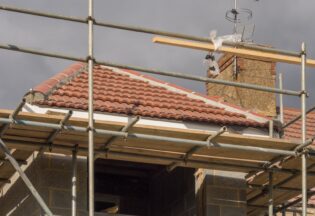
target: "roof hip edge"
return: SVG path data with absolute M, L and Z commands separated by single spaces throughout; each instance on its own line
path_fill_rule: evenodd
M 77 62 L 72 65 L 68 68 L 56 74 L 47 80 L 34 87 L 26 96 L 28 100 L 26 101 L 30 102 L 34 102 L 38 99 L 45 99 L 56 89 L 65 84 L 69 82 L 76 77 L 86 70 L 86 65 L 85 63 Z M 33 95 L 30 98 L 29 95 Z

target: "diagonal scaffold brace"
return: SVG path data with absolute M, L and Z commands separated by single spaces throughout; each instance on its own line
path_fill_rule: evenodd
M 184 155 L 183 160 L 182 162 L 174 162 L 172 163 L 166 168 L 168 172 L 170 172 L 174 170 L 174 169 L 180 165 L 185 164 L 186 164 L 188 160 L 195 152 L 201 148 L 203 147 L 201 146 L 194 146 Z M 222 134 L 227 131 L 227 129 L 224 125 L 224 127 L 220 128 L 221 129 L 214 134 L 208 137 L 206 141 L 207 142 L 209 143 L 208 147 L 211 147 L 211 142 L 213 141 Z
M 4 152 L 6 159 L 10 162 L 30 191 L 41 207 L 47 216 L 53 216 L 52 212 L 50 210 L 46 204 L 33 185 L 29 179 L 21 168 L 18 161 L 14 158 L 9 149 L 5 144 L 2 139 L 2 137 L 9 128 L 11 126 L 15 124 L 17 120 L 16 119 L 17 116 L 24 106 L 26 102 L 26 98 L 23 98 L 21 102 L 11 115 L 9 116 L 10 122 L 10 123 L 5 124 L 2 128 L 0 132 L 0 149 Z
M 6 157 L 7 158 L 18 173 L 25 184 L 39 204 L 47 216 L 53 216 L 53 214 L 48 207 L 45 202 L 40 195 L 31 182 L 19 165 L 15 158 L 13 156 L 10 151 L 1 138 L 0 139 L 0 148 L 4 153 Z

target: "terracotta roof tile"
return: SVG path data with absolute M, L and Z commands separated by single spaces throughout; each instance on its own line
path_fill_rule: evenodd
M 208 104 L 203 100 L 187 96 L 194 93 L 190 90 L 172 84 L 168 84 L 155 78 L 140 73 L 135 71 L 125 70 L 118 71 L 102 66 L 98 65 L 94 67 L 94 101 L 95 111 L 109 113 L 115 113 L 127 115 L 137 115 L 156 118 L 190 121 L 212 123 L 223 125 L 235 125 L 257 127 L 266 127 L 266 124 L 248 118 L 239 107 L 240 112 L 234 112 L 228 111 L 221 107 Z M 38 105 L 70 109 L 87 110 L 88 86 L 88 76 L 85 65 L 80 63 L 74 65 L 39 85 L 34 89 L 46 95 L 45 100 L 35 101 L 33 102 Z M 217 102 L 217 98 L 212 98 L 202 95 L 204 99 Z M 178 90 L 173 92 L 172 88 Z M 202 94 L 195 94 L 200 97 Z M 153 81 L 158 84 L 152 84 Z
M 285 129 L 284 133 L 284 137 L 288 139 L 297 140 L 299 140 L 300 142 L 301 136 L 301 120 L 299 120 Z M 307 134 L 307 138 L 311 138 L 315 136 L 315 112 L 310 112 L 312 113 L 307 114 L 306 122 Z M 285 108 L 284 111 L 284 121 L 285 123 L 288 122 L 293 119 L 297 116 L 300 115 L 301 111 L 299 109 L 289 108 Z M 313 143 L 314 145 L 315 143 L 315 142 Z

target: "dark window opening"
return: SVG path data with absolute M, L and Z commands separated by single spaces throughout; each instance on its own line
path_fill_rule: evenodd
M 95 163 L 95 211 L 115 215 L 149 216 L 166 215 L 171 214 L 175 216 L 184 214 L 188 207 L 190 212 L 195 208 L 194 179 L 194 169 L 182 168 L 176 168 L 173 172 L 168 173 L 165 166 L 149 164 L 110 160 L 98 159 Z M 179 206 L 184 202 L 186 206 Z

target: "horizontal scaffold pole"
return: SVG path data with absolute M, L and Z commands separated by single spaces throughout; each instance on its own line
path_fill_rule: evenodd
M 211 52 L 215 51 L 220 52 L 229 53 L 238 56 L 248 58 L 258 59 L 267 61 L 280 62 L 288 63 L 293 64 L 301 64 L 301 57 L 290 56 L 282 54 L 273 53 L 257 50 L 251 50 L 250 48 L 236 47 L 229 47 L 224 45 L 216 50 L 214 45 L 212 43 L 198 42 L 178 39 L 174 38 L 158 37 L 154 37 L 152 42 L 157 43 L 181 47 Z M 307 66 L 315 67 L 315 60 L 311 59 L 307 59 Z
M 104 27 L 117 29 L 136 32 L 148 34 L 165 36 L 178 38 L 196 41 L 203 42 L 212 43 L 212 41 L 208 38 L 189 35 L 184 34 L 165 31 L 155 29 L 136 26 L 119 24 L 110 22 L 101 22 L 94 19 L 94 25 Z M 2 10 L 19 13 L 37 16 L 50 18 L 68 21 L 72 22 L 83 23 L 87 24 L 89 19 L 85 19 L 76 17 L 65 16 L 56 14 L 42 12 L 31 10 L 13 7 L 2 5 L 0 5 L 0 10 Z M 294 52 L 285 50 L 281 50 L 273 48 L 259 46 L 251 44 L 240 42 L 223 42 L 223 45 L 233 47 L 245 48 L 247 49 L 267 52 L 290 56 L 300 57 L 300 52 Z
M 177 143 L 188 144 L 196 146 L 204 147 L 221 148 L 238 150 L 242 150 L 250 152 L 256 152 L 274 154 L 284 155 L 291 156 L 296 156 L 296 152 L 294 151 L 258 147 L 227 144 L 215 143 L 215 144 L 205 141 L 193 140 L 178 138 L 169 137 L 137 133 L 132 133 L 117 131 L 99 129 L 95 129 L 94 132 L 97 134 L 104 136 L 108 136 L 128 138 L 136 138 L 148 140 L 159 141 L 163 141 Z M 23 120 L 16 120 L 14 124 L 40 127 L 44 127 L 54 129 L 82 132 L 86 133 L 87 128 L 83 127 L 64 125 L 63 128 L 60 124 L 56 124 L 39 122 Z M 0 123 L 8 124 L 11 122 L 10 119 L 0 118 Z
M 254 170 L 258 169 L 262 171 L 269 171 L 283 173 L 292 174 L 298 172 L 298 170 L 294 169 L 277 168 L 277 167 L 266 169 L 258 166 L 250 165 L 233 164 L 227 163 L 201 161 L 194 159 L 189 158 L 185 164 L 180 164 L 180 166 L 187 167 L 203 168 L 214 169 L 221 169 L 226 168 L 226 170 L 233 170 L 237 169 L 239 171 L 247 172 L 250 170 Z M 178 163 L 182 162 L 182 158 L 176 158 L 165 156 L 147 155 L 138 153 L 126 152 L 120 152 L 114 149 L 112 149 L 109 151 L 105 149 L 95 149 L 96 154 L 102 155 L 108 159 L 112 159 L 123 158 L 128 160 L 132 160 L 139 161 L 144 160 L 150 163 L 162 163 L 169 164 L 173 162 Z M 8 139 L 4 139 L 7 145 L 12 148 L 20 148 L 23 146 L 28 150 L 36 151 L 45 149 L 45 148 L 49 149 L 51 146 L 46 143 L 41 143 L 25 141 Z M 71 153 L 75 149 L 71 146 L 67 146 L 58 144 L 53 144 L 51 151 L 61 152 L 63 153 L 67 152 Z M 80 155 L 86 155 L 89 148 L 77 146 L 76 149 Z M 310 172 L 309 175 L 315 176 L 315 172 Z
M 299 203 L 301 203 L 302 199 L 302 197 L 301 197 L 297 199 L 282 206 L 278 208 L 276 208 L 276 212 L 275 213 L 279 212 L 285 209 L 286 211 L 286 209 L 295 205 Z M 311 197 L 315 195 L 315 191 L 310 191 L 307 193 L 308 197 Z
M 299 192 L 302 190 L 299 188 L 283 187 L 273 187 L 273 190 L 282 191 L 284 191 L 289 192 L 287 191 L 295 192 Z M 252 189 L 262 190 L 267 191 L 268 189 L 267 187 L 263 185 L 253 184 L 247 184 L 248 187 Z
M 212 83 L 222 85 L 226 85 L 243 88 L 274 93 L 281 94 L 296 96 L 300 96 L 301 92 L 267 87 L 258 85 L 221 80 L 204 77 L 191 75 L 175 72 L 161 70 L 155 69 L 151 69 L 135 66 L 120 64 L 110 62 L 102 61 L 95 61 L 95 63 L 107 66 L 128 69 L 153 74 L 165 76 L 174 77 L 201 82 L 208 83 Z M 31 49 L 19 47 L 14 45 L 10 45 L 0 44 L 0 49 L 4 49 L 14 51 L 26 53 L 43 56 L 56 58 L 69 60 L 76 61 L 85 62 L 88 60 L 85 58 L 83 58 L 66 55 L 54 53 L 50 53 L 42 51 L 39 51 Z

